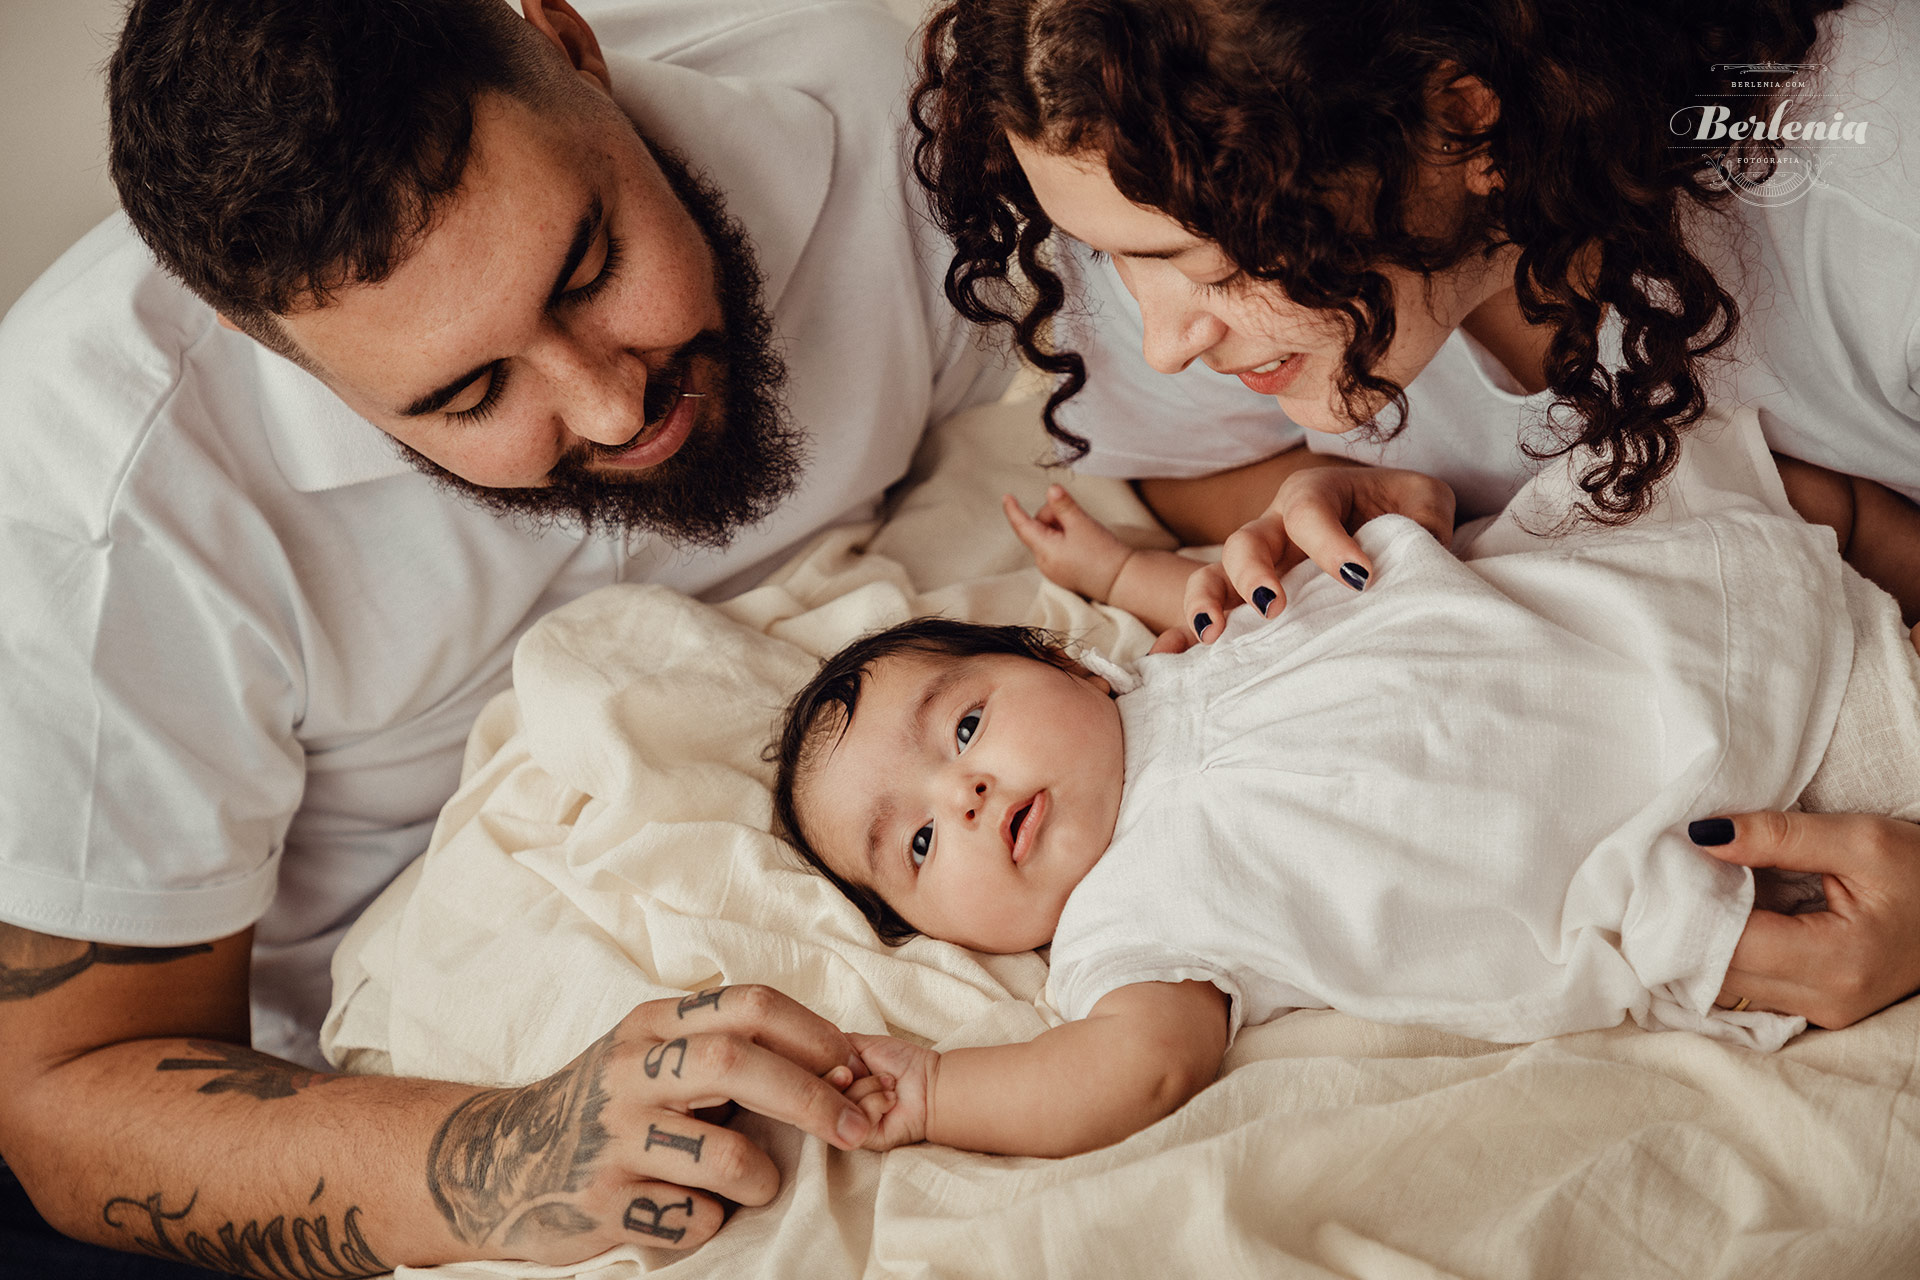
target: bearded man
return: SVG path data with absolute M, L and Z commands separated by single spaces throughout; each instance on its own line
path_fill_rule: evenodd
M 180 1264 L 275 1276 L 349 1276 L 473 1257 L 572 1263 L 619 1243 L 692 1247 L 719 1227 L 723 1201 L 766 1203 L 779 1180 L 764 1152 L 695 1112 L 729 1099 L 851 1147 L 867 1124 L 833 1087 L 861 1068 L 841 1033 L 773 991 L 739 987 L 641 1006 L 562 1072 L 521 1090 L 327 1074 L 316 1048 L 334 942 L 426 841 L 479 707 L 507 684 L 514 642 L 549 609 L 605 584 L 646 580 L 712 596 L 741 590 L 821 528 L 870 516 L 928 422 L 999 393 L 1008 374 L 946 306 L 938 282 L 949 252 L 918 209 L 901 132 L 908 32 L 882 9 L 844 0 L 652 0 L 609 7 L 591 24 L 563 0 L 290 0 L 134 0 L 110 70 L 112 172 L 125 210 L 80 241 L 23 297 L 0 328 L 0 597 L 0 721 L 0 1154 L 43 1218 L 66 1235 Z M 2 1252 L 43 1274 L 105 1273 L 62 1241 L 16 1234 Z

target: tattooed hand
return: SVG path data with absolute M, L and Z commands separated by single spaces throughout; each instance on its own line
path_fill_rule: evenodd
M 703 1109 L 733 1103 L 796 1126 L 844 1150 L 860 1146 L 872 1127 L 859 1107 L 838 1092 L 866 1072 L 845 1035 L 792 1000 L 766 987 L 739 985 L 643 1004 L 556 1074 L 523 1088 L 482 1091 L 456 1107 L 436 1133 L 428 1158 L 428 1183 L 441 1213 L 458 1237 L 487 1256 L 565 1265 L 624 1243 L 689 1249 L 710 1237 L 723 1220 L 722 1198 L 746 1205 L 766 1204 L 778 1190 L 779 1174 L 769 1158 L 745 1137 L 696 1116 Z
M 881 1151 L 926 1140 L 940 1056 L 937 1052 L 898 1039 L 855 1034 L 851 1039 L 872 1074 L 851 1084 L 846 1096 L 859 1104 L 875 1128 L 863 1144 L 867 1149 Z

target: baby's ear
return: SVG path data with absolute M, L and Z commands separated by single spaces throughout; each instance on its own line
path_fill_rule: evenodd
M 1113 689 L 1111 684 L 1106 678 L 1094 673 L 1063 649 L 1052 650 L 1051 662 L 1061 669 L 1091 684 L 1103 694 L 1113 697 Z

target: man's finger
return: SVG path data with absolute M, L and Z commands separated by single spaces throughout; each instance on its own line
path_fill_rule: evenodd
M 654 1045 L 640 1058 L 645 1081 L 635 1081 L 629 1074 L 620 1082 L 626 1091 L 655 1105 L 686 1111 L 727 1101 L 805 1131 L 841 1149 L 854 1149 L 865 1138 L 868 1126 L 862 1111 L 819 1075 L 742 1034 L 715 1032 L 694 1034 Z
M 729 1128 L 710 1125 L 678 1110 L 649 1107 L 630 1114 L 617 1109 L 607 1115 L 610 1136 L 605 1158 L 635 1178 L 655 1179 L 673 1186 L 705 1191 L 741 1204 L 766 1204 L 778 1191 L 781 1175 L 769 1156 L 745 1136 Z
M 648 1041 L 666 1042 L 698 1033 L 738 1033 L 821 1078 L 836 1065 L 847 1065 L 857 1077 L 866 1071 L 846 1034 L 830 1022 L 775 989 L 757 984 L 710 987 L 683 997 L 649 1002 L 636 1008 L 622 1024 L 621 1030 Z
M 624 1188 L 619 1227 L 626 1242 L 646 1246 L 685 1250 L 694 1248 L 712 1237 L 724 1222 L 725 1210 L 714 1198 L 683 1186 L 660 1182 L 641 1181 Z

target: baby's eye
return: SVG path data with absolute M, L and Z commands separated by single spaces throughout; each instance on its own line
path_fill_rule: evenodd
M 915 867 L 921 866 L 929 853 L 933 836 L 933 825 L 929 823 L 917 830 L 914 834 L 910 843 L 910 859 Z
M 981 716 L 978 711 L 971 711 L 961 717 L 956 730 L 956 740 L 962 751 L 969 745 L 977 731 Z

